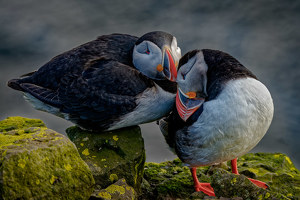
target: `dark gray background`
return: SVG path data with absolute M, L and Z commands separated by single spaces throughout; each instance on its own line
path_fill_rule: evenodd
M 229 1 L 225 0 L 217 1 L 139 1 L 135 0 L 101 1 L 91 0 L 87 1 L 57 0 L 50 1 L 32 0 L 22 1 L 16 0 L 0 1 L 0 90 L 1 94 L 0 105 L 0 119 L 15 115 L 42 119 L 48 127 L 62 133 L 71 123 L 46 113 L 35 110 L 22 98 L 22 94 L 7 87 L 6 82 L 10 79 L 36 69 L 56 55 L 93 39 L 100 35 L 114 33 L 126 33 L 138 36 L 153 30 L 161 30 L 169 32 L 176 36 L 183 54 L 190 50 L 196 49 L 209 48 L 222 50 L 231 54 L 257 75 L 262 82 L 268 87 L 274 99 L 275 113 L 272 124 L 267 134 L 253 151 L 274 152 L 282 152 L 289 155 L 299 168 L 300 164 L 299 143 L 300 129 L 299 125 L 300 109 L 299 103 L 300 71 L 299 67 L 300 35 L 300 1 Z M 153 122 L 152 124 L 141 125 L 146 147 L 147 161 L 154 161 L 158 162 L 172 159 L 175 157 L 168 149 L 157 126 Z

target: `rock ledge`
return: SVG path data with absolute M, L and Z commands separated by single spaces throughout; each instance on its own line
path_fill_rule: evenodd
M 94 189 L 94 181 L 92 174 L 87 165 L 80 157 L 77 150 L 72 142 L 64 136 L 50 129 L 46 128 L 44 124 L 41 120 L 18 117 L 10 117 L 0 122 L 0 199 L 88 199 Z

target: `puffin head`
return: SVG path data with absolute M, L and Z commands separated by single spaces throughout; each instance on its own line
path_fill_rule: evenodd
M 168 33 L 159 31 L 154 31 L 146 34 L 141 37 L 136 41 L 133 51 L 133 63 L 136 68 L 143 74 L 148 77 L 152 79 L 161 80 L 167 79 L 171 81 L 176 81 L 177 73 L 177 68 L 181 54 L 181 50 L 177 45 L 177 41 L 175 37 Z
M 189 52 L 183 56 L 180 60 L 178 70 L 177 80 L 177 84 L 178 88 L 176 96 L 176 106 L 179 116 L 185 121 L 204 103 L 205 99 L 208 95 L 206 90 L 207 82 L 207 73 L 208 67 L 204 59 L 204 56 L 201 50 L 194 50 Z

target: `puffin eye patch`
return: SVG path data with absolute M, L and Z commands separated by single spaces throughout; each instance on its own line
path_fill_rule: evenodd
M 149 55 L 151 52 L 151 48 L 150 44 L 147 44 L 149 43 L 145 41 L 143 42 L 137 46 L 136 51 L 140 53 L 141 54 L 145 54 Z
M 193 58 L 188 61 L 188 62 L 181 66 L 179 70 L 184 80 L 185 80 L 186 76 L 191 70 L 196 61 L 196 60 L 197 59 Z

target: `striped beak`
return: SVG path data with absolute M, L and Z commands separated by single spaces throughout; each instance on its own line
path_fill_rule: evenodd
M 172 55 L 169 49 L 165 47 L 163 61 L 162 70 L 166 78 L 170 80 L 171 81 L 175 82 L 177 77 L 177 71 L 178 61 L 175 61 L 175 60 Z
M 183 93 L 180 89 L 179 87 L 176 96 L 176 108 L 179 115 L 184 121 L 188 121 L 187 120 L 194 112 L 198 110 L 205 101 L 205 98 L 199 98 L 193 97 Z

